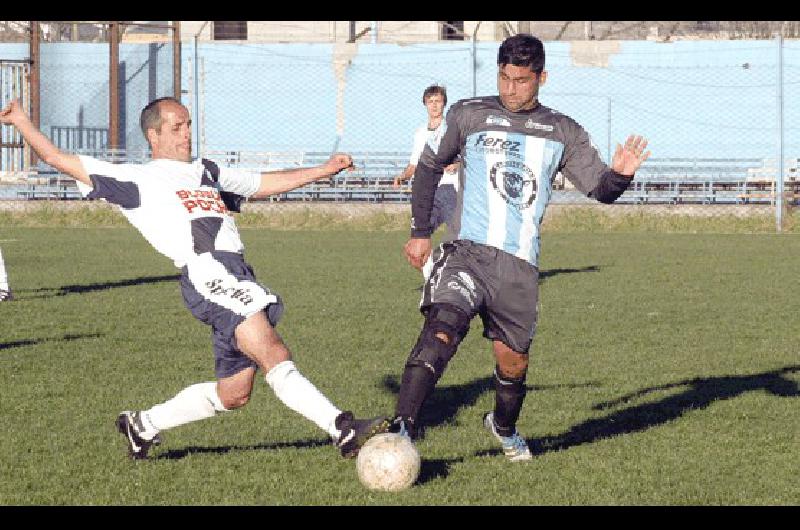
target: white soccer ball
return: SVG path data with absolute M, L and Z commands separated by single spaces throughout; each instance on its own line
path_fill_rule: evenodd
M 356 464 L 357 472 L 359 479 L 363 485 L 372 490 L 389 491 L 399 491 L 410 487 L 417 479 L 420 471 L 421 463 L 420 455 L 412 441 L 406 436 L 394 433 L 383 433 L 375 436 L 367 441 L 358 454 Z

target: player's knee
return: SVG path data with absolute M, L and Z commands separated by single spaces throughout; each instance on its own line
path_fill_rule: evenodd
M 284 361 L 291 359 L 291 353 L 288 348 L 276 333 L 263 336 L 257 341 L 253 341 L 246 343 L 239 342 L 237 345 L 250 359 L 254 360 L 265 373 L 269 371 L 274 366 Z
M 234 395 L 220 396 L 220 400 L 222 404 L 226 410 L 232 410 L 240 408 L 244 406 L 249 402 L 250 396 L 249 394 L 240 394 Z
M 407 361 L 407 366 L 422 366 L 431 371 L 437 378 L 441 377 L 447 365 L 457 350 L 459 344 L 468 332 L 470 316 L 459 308 L 448 304 L 435 304 L 430 307 L 420 336 Z
M 498 362 L 496 369 L 497 374 L 500 378 L 511 379 L 516 379 L 525 378 L 528 370 L 528 357 L 519 355 L 511 358 L 506 358 L 502 364 Z

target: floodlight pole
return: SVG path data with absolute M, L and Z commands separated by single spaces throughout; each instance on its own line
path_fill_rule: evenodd
M 173 90 L 175 99 L 180 101 L 182 93 L 181 72 L 182 68 L 181 61 L 181 25 L 180 21 L 173 21 L 172 26 L 173 56 Z
M 119 148 L 119 24 L 116 20 L 109 23 L 109 118 L 108 149 L 115 150 Z
M 779 32 L 776 39 L 778 56 L 777 61 L 778 66 L 777 85 L 778 140 L 778 147 L 776 184 L 775 188 L 776 222 L 776 228 L 778 233 L 782 232 L 784 201 L 783 199 L 784 193 L 784 122 L 783 95 L 783 45 L 781 32 Z
M 477 64 L 476 47 L 476 43 L 477 33 L 482 21 L 478 21 L 472 35 L 472 55 L 473 85 L 472 96 L 475 97 L 477 96 Z
M 40 31 L 38 21 L 30 21 L 30 28 L 31 32 L 30 39 L 30 89 L 29 110 L 32 123 L 38 131 L 40 128 Z M 38 158 L 33 149 L 29 149 L 29 162 L 32 167 L 38 164 Z

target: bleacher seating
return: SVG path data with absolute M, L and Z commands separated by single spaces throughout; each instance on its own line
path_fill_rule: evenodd
M 616 202 L 631 204 L 775 204 L 775 161 L 756 158 L 650 158 L 639 170 L 631 186 Z M 401 173 L 408 163 L 408 153 L 400 151 L 351 151 L 355 170 L 342 172 L 330 180 L 319 181 L 263 200 L 272 202 L 285 201 L 379 202 L 397 203 L 410 201 L 410 187 L 407 182 L 398 189 L 393 186 L 394 177 Z M 314 166 L 324 163 L 330 156 L 330 152 L 279 151 L 275 152 L 210 151 L 204 155 L 222 165 L 267 171 L 271 170 Z M 17 193 L 21 199 L 77 199 L 81 197 L 73 180 L 56 172 L 41 172 L 30 179 L 27 187 Z M 784 196 L 789 203 L 800 204 L 800 181 L 798 177 L 798 159 L 790 159 L 785 166 Z M 560 173 L 555 180 L 553 200 L 560 203 L 583 202 L 588 200 L 572 188 Z M 114 162 L 128 161 L 139 163 L 146 161 L 146 154 L 127 155 L 121 152 L 103 152 L 92 155 Z
M 397 151 L 357 151 L 349 153 L 354 161 L 354 171 L 343 171 L 331 179 L 315 182 L 294 190 L 265 199 L 270 202 L 287 201 L 381 202 L 408 202 L 410 198 L 410 188 L 407 183 L 399 188 L 393 188 L 394 177 L 401 173 L 408 163 L 409 153 Z M 261 153 L 229 151 L 209 151 L 205 156 L 226 165 L 264 170 L 287 169 L 294 167 L 308 167 L 322 164 L 330 158 L 331 153 L 318 151 L 308 152 L 265 152 Z
M 631 186 L 617 202 L 644 204 L 652 203 L 673 204 L 728 204 L 775 203 L 774 187 L 777 170 L 769 166 L 768 161 L 758 158 L 664 158 L 648 160 L 639 170 Z M 797 200 L 800 182 L 794 179 L 797 165 L 795 158 L 793 167 L 790 160 L 784 187 L 790 200 Z
M 54 171 L 45 173 L 40 171 L 36 176 L 30 176 L 24 188 L 17 191 L 17 197 L 21 199 L 34 200 L 39 200 L 43 199 L 48 200 L 81 199 L 82 197 L 77 187 L 75 180 L 71 178 Z

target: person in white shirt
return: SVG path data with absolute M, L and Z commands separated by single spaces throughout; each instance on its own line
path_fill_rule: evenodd
M 83 194 L 92 199 L 103 199 L 120 207 L 122 213 L 155 249 L 172 260 L 182 271 L 180 284 L 185 304 L 196 318 L 211 326 L 216 380 L 191 385 L 170 399 L 145 410 L 123 411 L 116 418 L 116 427 L 125 438 L 130 458 L 145 459 L 151 446 L 161 443 L 160 432 L 246 405 L 251 394 L 257 370 L 261 368 L 270 387 L 286 406 L 307 418 L 329 434 L 345 457 L 354 457 L 368 437 L 385 429 L 388 422 L 385 417 L 357 420 L 350 411 L 342 412 L 296 369 L 291 353 L 274 328 L 283 312 L 283 302 L 277 294 L 257 282 L 252 269 L 244 259 L 243 246 L 231 211 L 237 211 L 246 197 L 259 198 L 281 193 L 353 168 L 351 156 L 336 152 L 321 166 L 266 172 L 222 168 L 208 159 L 191 160 L 191 119 L 188 111 L 177 99 L 168 97 L 152 101 L 142 110 L 140 125 L 152 151 L 152 160 L 145 164 L 115 164 L 62 152 L 34 125 L 15 100 L 0 112 L 0 123 L 15 126 L 43 162 L 76 179 Z
M 3 260 L 2 252 L 0 249 L 0 302 L 7 301 L 11 301 L 14 299 L 13 294 L 10 288 L 6 269 L 5 264 Z
M 447 95 L 445 87 L 438 85 L 431 85 L 424 90 L 422 100 L 428 115 L 427 123 L 419 127 L 415 132 L 411 155 L 408 164 L 401 174 L 395 177 L 393 184 L 395 188 L 399 188 L 403 182 L 410 180 L 413 176 L 418 162 L 425 145 L 430 145 L 433 151 L 437 151 L 439 143 L 446 129 L 446 123 L 443 118 L 447 100 Z M 431 226 L 436 230 L 443 224 L 447 224 L 449 229 L 449 221 L 456 207 L 460 163 L 456 161 L 445 167 L 443 174 L 435 193 L 434 204 L 431 214 Z M 429 276 L 433 263 L 430 258 L 423 267 L 422 271 L 424 279 Z

